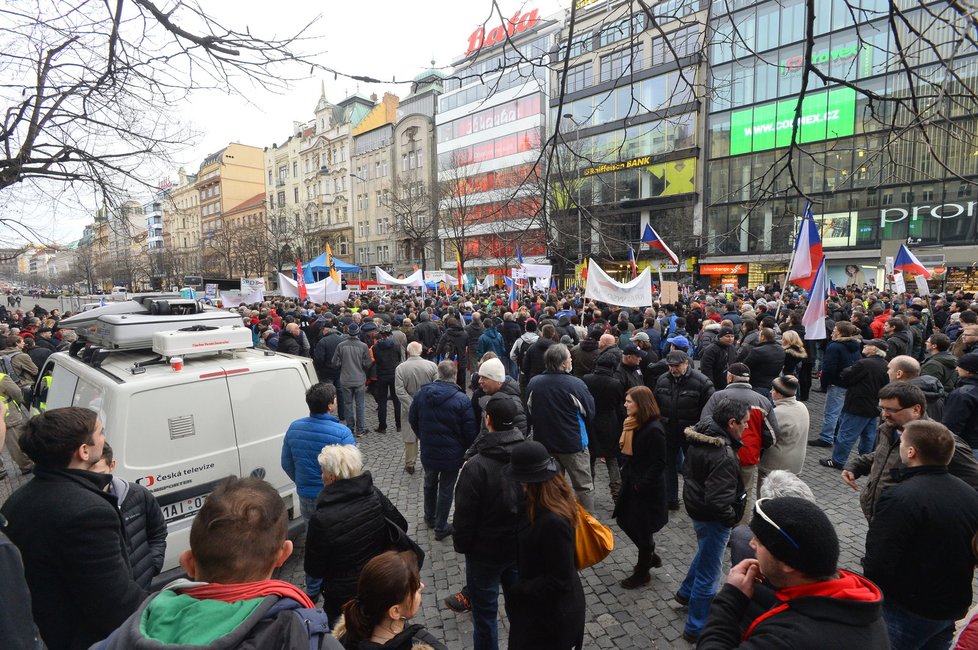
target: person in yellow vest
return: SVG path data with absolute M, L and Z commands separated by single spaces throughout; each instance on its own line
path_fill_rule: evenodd
M 25 420 L 18 405 L 24 401 L 23 392 L 9 376 L 0 372 L 0 401 L 4 410 L 4 419 L 7 429 L 5 444 L 13 459 L 22 474 L 27 474 L 33 471 L 33 461 L 20 449 L 19 440 L 25 424 Z M 0 480 L 6 478 L 6 470 L 0 466 Z

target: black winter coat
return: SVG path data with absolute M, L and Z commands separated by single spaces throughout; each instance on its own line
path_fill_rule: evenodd
M 901 355 L 912 355 L 913 337 L 909 331 L 904 330 L 899 332 L 895 332 L 885 339 L 889 346 L 886 353 L 886 359 L 889 360 Z
M 294 355 L 301 356 L 302 350 L 300 339 L 290 334 L 283 329 L 279 334 L 278 352 Z
M 160 573 L 164 562 L 166 546 L 167 528 L 161 508 L 152 493 L 144 487 L 114 476 L 109 490 L 118 499 L 127 535 L 127 542 L 134 580 L 144 589 L 148 591 L 154 577 Z
M 389 337 L 380 339 L 371 349 L 371 353 L 374 361 L 374 367 L 377 379 L 389 382 L 394 382 L 396 368 L 402 360 L 401 355 L 401 348 Z
M 945 394 L 949 394 L 954 389 L 958 376 L 955 370 L 957 364 L 957 360 L 950 352 L 944 351 L 926 357 L 921 364 L 921 376 L 934 376 L 940 381 L 944 389 Z
M 640 548 L 649 546 L 654 533 L 660 530 L 668 521 L 667 499 L 665 475 L 666 459 L 666 438 L 662 423 L 656 419 L 646 423 L 634 432 L 632 440 L 632 456 L 622 456 L 622 486 L 619 499 L 613 514 L 618 524 L 628 537 Z
M 956 388 L 946 397 L 942 422 L 947 427 L 954 433 L 960 436 L 974 449 L 978 449 L 978 375 L 959 379 Z
M 549 347 L 555 344 L 554 340 L 546 339 L 541 337 L 524 351 L 520 373 L 520 385 L 525 387 L 532 378 L 544 372 L 546 367 L 544 361 L 544 354 Z
M 742 518 L 746 505 L 747 497 L 742 480 L 737 450 L 741 445 L 740 441 L 733 439 L 712 420 L 707 420 L 685 430 L 688 446 L 685 454 L 683 498 L 687 512 L 692 519 L 700 521 L 715 521 L 732 528 Z
M 313 356 L 314 366 L 317 372 L 317 376 L 322 381 L 328 379 L 334 380 L 339 378 L 340 372 L 340 368 L 331 363 L 337 347 L 345 338 L 338 330 L 333 329 L 326 335 L 320 338 L 314 349 Z
M 316 509 L 308 524 L 304 563 L 304 569 L 307 574 L 324 579 L 323 594 L 328 601 L 341 603 L 355 596 L 360 571 L 369 560 L 387 550 L 390 544 L 385 517 L 406 531 L 408 523 L 394 505 L 373 484 L 371 475 L 368 471 L 354 478 L 339 480 L 325 487 L 317 498 Z
M 855 337 L 840 337 L 827 345 L 823 360 L 821 381 L 824 388 L 830 385 L 841 386 L 840 377 L 843 370 L 851 366 L 860 359 L 860 340 Z
M 879 416 L 878 403 L 878 394 L 880 389 L 890 381 L 887 372 L 887 362 L 884 358 L 877 355 L 872 355 L 861 359 L 841 373 L 840 382 L 847 389 L 843 408 L 844 412 L 864 417 L 875 417 Z
M 516 321 L 504 320 L 501 329 L 507 351 L 512 350 L 513 346 L 522 334 L 522 330 L 520 326 Z
M 463 368 L 467 366 L 467 354 L 468 336 L 462 327 L 457 325 L 447 329 L 440 339 L 437 346 L 436 353 L 448 359 L 456 360 L 459 368 Z
M 684 430 L 698 422 L 703 408 L 715 390 L 711 381 L 699 371 L 689 368 L 686 374 L 678 378 L 667 372 L 658 379 L 654 392 L 662 417 L 667 436 L 667 441 L 676 446 L 683 442 Z
M 35 466 L 34 478 L 11 495 L 0 510 L 9 523 L 6 532 L 22 554 L 26 579 L 31 592 L 33 616 L 47 647 L 67 650 L 84 649 L 105 638 L 134 612 L 147 593 L 133 581 L 125 540 L 124 524 L 115 497 L 101 490 L 112 477 L 82 470 L 52 469 Z
M 429 320 L 423 321 L 417 324 L 414 329 L 414 339 L 422 344 L 423 348 L 423 356 L 429 356 L 435 353 L 435 349 L 439 341 L 440 331 L 438 325 Z
M 524 516 L 519 534 L 518 582 L 511 588 L 509 650 L 567 650 L 583 642 L 585 611 L 584 594 L 575 563 L 575 533 L 568 521 L 561 516 L 541 508 L 532 524 Z
M 517 428 L 506 431 L 482 433 L 474 444 L 475 455 L 471 456 L 462 467 L 455 487 L 454 526 L 453 542 L 456 552 L 480 561 L 497 564 L 515 562 L 517 555 L 517 532 L 524 500 L 519 484 L 503 475 L 502 469 L 510 460 L 512 448 L 525 440 L 523 435 Z
M 727 381 L 727 369 L 729 365 L 735 362 L 737 353 L 734 345 L 724 345 L 718 342 L 714 342 L 705 349 L 701 355 L 699 369 L 705 376 L 711 380 L 716 390 L 720 390 L 726 387 Z
M 589 338 L 582 341 L 571 349 L 572 367 L 572 371 L 574 375 L 582 378 L 587 374 L 593 372 L 594 367 L 594 363 L 599 351 L 599 345 L 597 340 Z
M 750 348 L 742 360 L 750 369 L 751 373 L 751 387 L 771 389 L 774 379 L 780 376 L 784 365 L 785 355 L 784 350 L 779 343 L 772 341 L 760 341 L 757 346 Z
M 619 452 L 619 441 L 625 416 L 624 401 L 625 391 L 620 381 L 616 379 L 611 369 L 599 366 L 593 373 L 585 375 L 582 379 L 593 398 L 596 410 L 593 419 L 586 424 L 591 454 L 598 457 L 617 457 Z
M 920 616 L 932 619 L 956 620 L 962 618 L 971 606 L 975 562 L 970 542 L 978 530 L 978 493 L 962 480 L 949 474 L 945 465 L 895 469 L 896 483 L 882 492 L 868 530 L 863 564 L 866 576 L 881 588 L 886 599 L 899 605 Z

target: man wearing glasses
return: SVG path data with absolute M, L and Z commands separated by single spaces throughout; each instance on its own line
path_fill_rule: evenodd
M 876 585 L 859 575 L 838 569 L 839 541 L 831 522 L 819 507 L 806 499 L 794 497 L 757 500 L 750 527 L 754 536 L 751 542 L 757 559 L 746 559 L 730 569 L 726 584 L 713 601 L 708 621 L 697 645 L 697 650 L 713 650 L 743 647 L 759 648 L 778 647 L 800 650 L 828 648 L 859 648 L 867 650 L 882 650 L 890 647 L 882 614 L 882 594 Z M 755 585 L 763 580 L 776 590 L 775 602 L 762 604 L 754 599 Z M 766 608 L 743 632 L 741 622 L 752 606 Z
M 878 400 L 881 421 L 875 449 L 870 453 L 857 456 L 848 462 L 842 473 L 842 479 L 855 490 L 859 489 L 857 478 L 868 475 L 868 481 L 860 495 L 860 505 L 868 521 L 872 521 L 880 496 L 894 481 L 891 470 L 902 467 L 899 450 L 900 437 L 904 427 L 911 422 L 925 419 L 926 397 L 921 389 L 906 382 L 895 382 L 885 386 L 879 391 Z M 949 463 L 949 472 L 962 480 L 978 490 L 978 464 L 968 444 L 955 435 L 955 451 Z

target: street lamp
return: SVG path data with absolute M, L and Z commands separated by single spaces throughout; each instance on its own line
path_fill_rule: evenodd
M 577 210 L 578 222 L 578 263 L 583 263 L 582 232 L 582 217 L 581 212 L 582 210 L 580 202 L 581 188 L 580 165 L 575 160 L 576 176 L 576 192 L 577 196 L 575 202 Z M 579 146 L 579 141 L 581 125 L 577 121 L 571 113 L 563 113 L 562 118 L 570 121 L 575 127 L 575 148 Z M 577 153 L 575 150 L 574 154 L 576 157 Z

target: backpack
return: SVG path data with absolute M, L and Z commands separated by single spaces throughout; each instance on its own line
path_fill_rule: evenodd
M 13 357 L 14 357 L 22 352 L 18 351 L 0 357 L 0 372 L 9 376 L 16 384 L 20 385 L 21 381 L 12 364 Z

